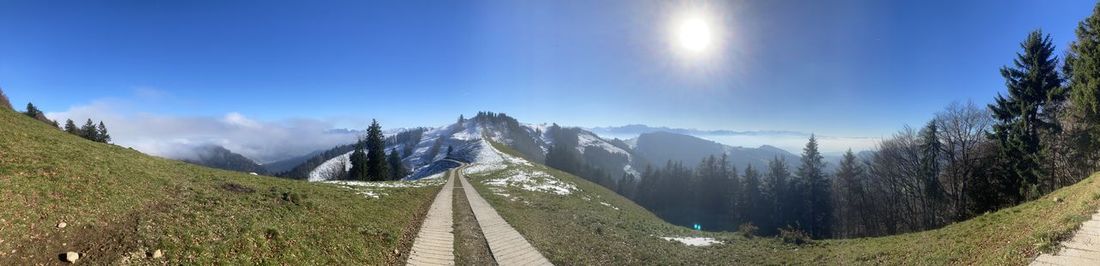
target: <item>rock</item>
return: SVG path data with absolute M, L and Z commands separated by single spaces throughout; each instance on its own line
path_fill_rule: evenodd
M 80 258 L 80 254 L 76 252 L 66 252 L 64 255 L 64 259 L 65 261 L 70 263 L 74 263 Z
M 1052 200 L 1056 203 L 1060 203 L 1064 200 L 1063 199 L 1059 197 L 1056 197 Z
M 162 250 L 158 249 L 153 252 L 152 251 L 151 257 L 154 258 L 161 258 L 163 257 L 163 253 Z
M 67 227 L 67 223 L 63 222 L 61 222 L 57 224 L 57 228 L 63 228 Z
M 400 251 L 397 249 L 396 249 L 393 251 L 395 255 L 400 255 Z

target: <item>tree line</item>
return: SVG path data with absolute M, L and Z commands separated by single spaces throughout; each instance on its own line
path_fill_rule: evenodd
M 375 119 L 368 128 L 365 136 L 357 141 L 353 150 L 346 163 L 350 165 L 350 169 L 344 164 L 337 165 L 337 172 L 347 169 L 346 173 L 338 173 L 337 176 L 343 179 L 363 181 L 376 181 L 399 180 L 410 174 L 409 170 L 402 161 L 402 156 L 395 147 L 390 149 L 388 156 L 385 149 L 386 141 L 380 125 Z M 391 142 L 403 142 L 407 144 L 414 140 L 418 143 L 423 130 L 418 128 L 416 133 L 407 137 L 391 138 Z M 407 152 L 405 156 L 412 155 Z
M 1076 183 L 1099 169 L 1100 161 L 1100 3 L 1091 16 L 1079 22 L 1075 39 L 1061 61 L 1049 36 L 1040 30 L 1030 32 L 1020 44 L 1020 51 L 1010 64 L 999 69 L 1006 88 L 987 107 L 981 107 L 969 101 L 951 103 L 920 128 L 906 127 L 880 142 L 874 150 L 860 157 L 848 150 L 833 173 L 827 173 L 815 137 L 810 137 L 799 162 L 789 162 L 777 157 L 764 169 L 746 168 L 739 172 L 722 154 L 705 158 L 695 167 L 684 166 L 681 162 L 668 162 L 662 167 L 648 167 L 638 177 L 626 175 L 613 185 L 602 184 L 631 199 L 672 223 L 688 226 L 701 225 L 704 229 L 729 230 L 759 228 L 758 234 L 773 235 L 786 231 L 800 231 L 814 238 L 840 238 L 887 235 L 931 229 L 1038 198 L 1059 188 Z
M 66 132 L 92 141 L 104 143 L 110 143 L 111 137 L 103 121 L 100 121 L 97 126 L 91 119 L 88 119 L 84 125 L 79 127 L 70 119 L 67 120 L 63 128 L 59 125 L 57 121 L 48 119 L 43 112 L 31 103 L 28 103 L 23 114 L 34 119 L 53 126 Z

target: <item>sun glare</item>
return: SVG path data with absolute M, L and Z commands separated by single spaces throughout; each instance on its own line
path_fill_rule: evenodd
M 692 53 L 701 53 L 706 51 L 712 46 L 714 34 L 710 25 L 701 17 L 694 16 L 681 20 L 676 28 L 676 40 L 680 48 Z

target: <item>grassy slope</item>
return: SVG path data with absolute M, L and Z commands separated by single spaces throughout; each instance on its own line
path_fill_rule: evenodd
M 1057 191 L 1041 199 L 936 230 L 885 237 L 820 241 L 800 246 L 785 244 L 775 238 L 758 238 L 748 239 L 733 233 L 698 232 L 666 223 L 636 204 L 591 182 L 539 165 L 532 167 L 512 165 L 508 170 L 470 176 L 475 186 L 509 223 L 514 226 L 554 263 L 572 265 L 611 264 L 661 265 L 674 264 L 698 265 L 711 264 L 906 264 L 975 264 L 1014 265 L 1025 264 L 1042 249 L 1048 249 L 1052 242 L 1069 234 L 1099 208 L 1100 186 L 1094 176 L 1074 185 Z M 495 193 L 481 181 L 504 176 L 508 171 L 518 169 L 544 171 L 562 180 L 576 184 L 581 191 L 568 196 L 561 196 L 509 187 L 504 192 L 522 199 L 516 201 Z M 703 236 L 723 240 L 728 244 L 706 247 L 691 247 L 657 238 L 664 236 Z M 506 147 L 495 145 L 499 150 L 518 156 Z M 598 202 L 606 202 L 621 209 L 617 211 Z M 1054 202 L 1053 197 L 1064 199 L 1059 203 Z
M 417 229 L 417 224 L 439 187 L 388 189 L 380 199 L 369 199 L 348 188 L 217 170 L 150 156 L 125 148 L 83 140 L 8 110 L 0 110 L 0 265 L 22 265 L 57 262 L 59 252 L 74 251 L 87 253 L 81 262 L 96 264 L 115 264 L 121 262 L 158 263 L 140 255 L 142 251 L 165 250 L 165 259 L 174 264 L 207 264 L 216 263 L 245 264 L 335 264 L 343 262 L 383 264 L 401 261 L 402 257 L 393 253 L 395 249 L 407 253 L 409 241 Z M 55 224 L 65 221 L 69 227 L 58 229 Z

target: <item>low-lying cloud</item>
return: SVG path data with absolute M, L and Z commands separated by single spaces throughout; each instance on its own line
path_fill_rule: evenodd
M 128 113 L 116 108 L 124 104 L 110 100 L 99 100 L 87 105 L 74 106 L 63 112 L 50 112 L 46 116 L 62 123 L 67 119 L 73 119 L 79 127 L 89 117 L 96 122 L 103 120 L 115 144 L 126 147 L 131 147 L 148 154 L 175 159 L 195 159 L 195 148 L 204 145 L 219 145 L 261 163 L 274 161 L 302 155 L 315 151 L 353 142 L 357 136 L 355 132 L 333 131 L 334 124 L 317 119 L 292 119 L 277 121 L 259 121 L 251 119 L 241 113 L 231 112 L 220 117 L 206 116 L 173 116 L 144 113 Z
M 603 137 L 627 139 L 636 137 L 641 134 L 645 133 L 662 131 L 693 136 L 732 146 L 755 147 L 766 145 L 774 146 L 788 151 L 795 154 L 800 154 L 805 146 L 811 134 L 797 131 L 742 131 L 720 130 L 704 130 L 662 127 L 652 127 L 644 125 L 629 125 L 617 127 L 600 127 L 590 129 Z M 824 153 L 836 154 L 841 153 L 850 149 L 856 152 L 875 149 L 881 138 L 869 137 L 829 136 L 816 135 L 820 150 Z

